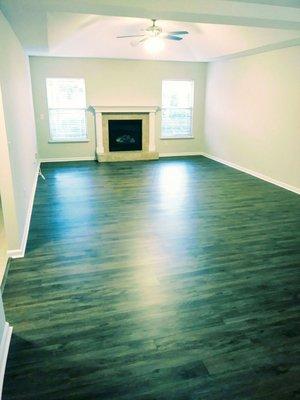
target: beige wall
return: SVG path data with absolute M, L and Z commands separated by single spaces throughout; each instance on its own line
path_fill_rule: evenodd
M 15 195 L 9 152 L 9 145 L 5 123 L 4 109 L 3 104 L 1 86 L 0 87 L 0 190 L 2 206 L 4 224 L 6 228 L 6 236 L 8 248 L 13 249 L 17 249 L 20 244 L 20 237 L 16 206 Z
M 25 229 L 26 221 L 33 185 L 35 180 L 36 164 L 35 154 L 37 150 L 30 75 L 28 58 L 24 53 L 13 31 L 1 12 L 0 13 L 0 84 L 2 95 L 2 102 L 0 98 L 0 185 L 5 224 L 9 227 L 7 234 L 8 246 L 10 250 L 19 249 Z
M 157 124 L 157 150 L 162 153 L 193 152 L 200 151 L 200 140 L 202 133 L 204 113 L 204 97 L 206 64 L 202 63 L 169 62 L 153 61 L 105 60 L 96 59 L 65 58 L 30 57 L 31 70 L 36 118 L 39 154 L 40 158 L 89 157 L 94 155 L 94 130 L 93 117 L 89 114 L 88 122 L 89 143 L 48 144 L 49 134 L 45 81 L 46 77 L 80 77 L 85 79 L 86 87 L 87 105 L 93 105 L 110 106 L 161 105 L 161 83 L 163 79 L 191 79 L 195 81 L 195 108 L 193 132 L 196 139 L 160 140 L 160 113 L 158 113 Z
M 209 154 L 297 188 L 300 188 L 300 81 L 299 77 L 300 65 L 300 47 L 291 47 L 285 49 L 277 50 L 256 55 L 219 62 L 209 63 L 207 75 L 205 134 L 203 138 L 203 151 Z

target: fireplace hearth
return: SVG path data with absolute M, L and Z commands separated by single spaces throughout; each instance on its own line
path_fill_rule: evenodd
M 142 151 L 142 119 L 132 119 L 124 120 L 126 119 L 119 120 L 113 119 L 108 121 L 109 150 L 110 152 L 119 151 Z

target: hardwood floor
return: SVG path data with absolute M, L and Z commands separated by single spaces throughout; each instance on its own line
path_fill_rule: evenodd
M 99 164 L 92 162 L 44 164 L 42 170 L 47 179 L 38 183 L 26 256 L 12 262 L 4 293 L 6 318 L 14 327 L 4 386 L 3 399 L 134 400 L 194 400 L 273 399 L 288 400 L 300 398 L 299 333 L 300 200 L 297 195 L 202 157 L 165 159 L 149 162 Z

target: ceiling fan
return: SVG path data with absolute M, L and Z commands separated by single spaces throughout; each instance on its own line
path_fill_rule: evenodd
M 131 42 L 131 46 L 137 46 L 146 42 L 153 43 L 159 43 L 163 45 L 161 39 L 166 39 L 175 41 L 179 41 L 183 39 L 183 37 L 189 33 L 188 31 L 176 31 L 168 32 L 164 33 L 161 27 L 156 24 L 156 19 L 151 19 L 152 25 L 145 29 L 143 34 L 116 36 L 120 39 L 125 38 L 140 38 Z M 159 46 L 154 46 L 157 47 Z

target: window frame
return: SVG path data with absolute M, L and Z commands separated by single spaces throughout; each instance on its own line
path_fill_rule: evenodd
M 195 92 L 195 80 L 193 79 L 164 79 L 162 80 L 161 89 L 161 100 L 162 102 L 163 88 L 163 82 L 188 82 L 192 83 L 192 103 L 191 107 L 163 107 L 163 104 L 161 104 L 161 122 L 160 139 L 163 140 L 189 139 L 193 139 L 195 138 L 193 133 L 194 131 L 194 114 Z M 183 135 L 181 134 L 169 136 L 163 136 L 163 120 L 162 116 L 163 110 L 169 110 L 171 109 L 184 109 L 191 110 L 191 114 L 190 133 L 189 135 Z
M 51 144 L 75 143 L 86 143 L 90 141 L 89 139 L 87 125 L 87 116 L 86 118 L 87 113 L 86 92 L 85 78 L 81 77 L 61 77 L 49 76 L 51 77 L 46 77 L 45 81 L 46 93 L 46 98 L 48 118 L 48 143 Z M 83 82 L 84 87 L 85 103 L 85 107 L 80 108 L 74 107 L 67 108 L 53 107 L 49 107 L 48 96 L 48 92 L 47 81 L 48 79 L 65 80 L 71 79 L 76 80 L 82 80 Z M 85 117 L 85 124 L 84 122 L 85 130 L 85 138 L 81 139 L 77 138 L 73 139 L 64 138 L 60 140 L 61 139 L 53 139 L 51 134 L 50 115 L 50 110 L 79 110 L 84 111 Z

